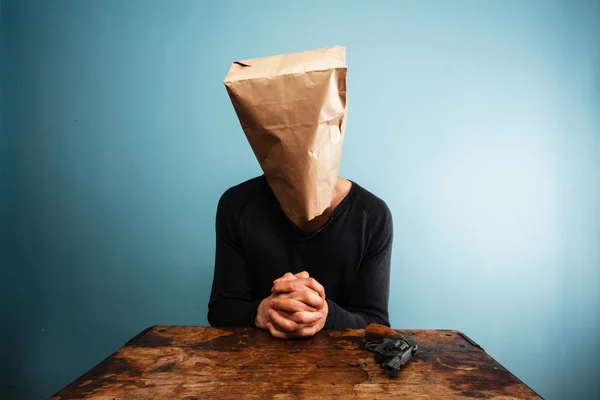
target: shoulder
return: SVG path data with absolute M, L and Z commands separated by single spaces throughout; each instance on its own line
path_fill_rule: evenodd
M 264 195 L 265 191 L 265 183 L 264 176 L 259 176 L 236 185 L 229 188 L 222 194 L 219 200 L 217 214 L 226 214 L 238 216 L 242 213 L 246 206 L 256 199 Z
M 237 200 L 243 200 L 256 195 L 262 192 L 264 176 L 258 176 L 238 184 L 229 188 L 222 194 L 221 199 L 226 201 Z
M 355 201 L 363 210 L 366 214 L 371 223 L 389 221 L 391 224 L 392 216 L 391 211 L 386 202 L 381 198 L 353 181 L 353 184 L 357 186 L 357 191 Z
M 234 243 L 239 240 L 239 225 L 248 206 L 262 197 L 265 191 L 263 183 L 265 176 L 259 176 L 246 181 L 229 188 L 222 194 L 219 200 L 216 214 L 215 225 L 217 233 L 228 238 Z
M 393 240 L 393 219 L 390 209 L 385 201 L 371 192 L 362 187 L 357 184 L 357 192 L 355 201 L 362 209 L 366 216 L 369 235 L 368 254 L 382 254 L 382 252 L 391 251 L 391 247 Z

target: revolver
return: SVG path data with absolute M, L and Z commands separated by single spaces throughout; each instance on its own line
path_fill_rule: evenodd
M 409 362 L 418 349 L 418 344 L 413 341 L 406 339 L 400 334 L 389 327 L 378 324 L 369 324 L 365 331 L 365 337 L 367 340 L 366 347 L 370 352 L 374 353 L 375 362 L 381 365 L 388 376 L 394 376 L 405 364 Z

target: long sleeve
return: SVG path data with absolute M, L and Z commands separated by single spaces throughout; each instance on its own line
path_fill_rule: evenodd
M 252 279 L 240 244 L 237 219 L 234 210 L 228 203 L 228 192 L 221 197 L 217 210 L 216 223 L 216 249 L 213 284 L 208 307 L 208 321 L 213 326 L 239 326 L 248 327 L 253 326 L 257 310 L 261 300 L 252 300 Z
M 370 322 L 390 326 L 388 310 L 391 260 L 393 237 L 393 220 L 389 209 L 385 205 L 383 215 L 370 221 L 371 236 L 365 257 L 361 263 L 348 297 L 340 304 L 328 299 L 329 312 L 325 326 L 326 329 L 344 329 L 353 328 L 358 329 L 365 328 Z
M 228 189 L 219 200 L 215 221 L 216 247 L 213 284 L 208 305 L 208 321 L 213 326 L 230 326 L 253 327 L 258 307 L 263 299 L 271 294 L 273 280 L 289 272 L 297 272 L 307 269 L 325 287 L 329 311 L 325 326 L 330 329 L 361 328 L 373 322 L 389 326 L 388 305 L 393 228 L 392 215 L 385 202 L 354 183 L 345 198 L 335 209 L 327 226 L 310 235 L 304 234 L 288 219 L 278 203 L 265 178 L 260 176 Z

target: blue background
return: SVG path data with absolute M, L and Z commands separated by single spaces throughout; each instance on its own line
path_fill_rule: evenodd
M 390 310 L 395 328 L 452 328 L 464 331 L 522 380 L 548 399 L 591 399 L 600 393 L 600 64 L 600 1 L 284 1 L 1 1 L 2 20 L 0 170 L 1 302 L 2 306 L 0 398 L 46 398 L 90 368 L 144 328 L 154 324 L 206 325 L 207 302 L 213 273 L 214 219 L 218 198 L 227 187 L 261 173 L 243 134 L 222 83 L 232 60 L 339 45 L 348 47 L 349 122 L 340 172 L 387 200 L 396 221 Z

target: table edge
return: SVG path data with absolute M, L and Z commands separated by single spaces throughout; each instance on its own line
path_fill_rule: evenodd
M 227 329 L 260 329 L 255 327 L 225 327 L 221 326 L 217 327 L 202 325 L 167 325 L 155 324 L 144 329 L 127 341 L 115 351 L 97 363 L 74 379 L 51 396 L 50 399 L 58 397 L 60 393 L 69 387 L 73 383 L 89 372 L 98 365 L 113 357 L 121 348 L 129 346 L 133 344 L 138 340 L 150 332 L 155 329 L 175 327 L 193 327 L 204 328 Z M 459 335 L 473 346 L 478 348 L 489 356 L 516 379 L 524 385 L 542 400 L 544 399 L 541 395 L 513 373 L 507 368 L 488 353 L 478 344 L 460 330 L 454 329 L 411 329 L 405 328 L 401 329 L 397 328 L 391 328 L 395 331 L 402 334 L 403 331 L 429 331 L 454 332 Z M 356 331 L 365 330 L 363 329 L 346 329 L 342 330 L 336 329 L 323 329 L 324 332 L 342 332 L 350 330 Z

